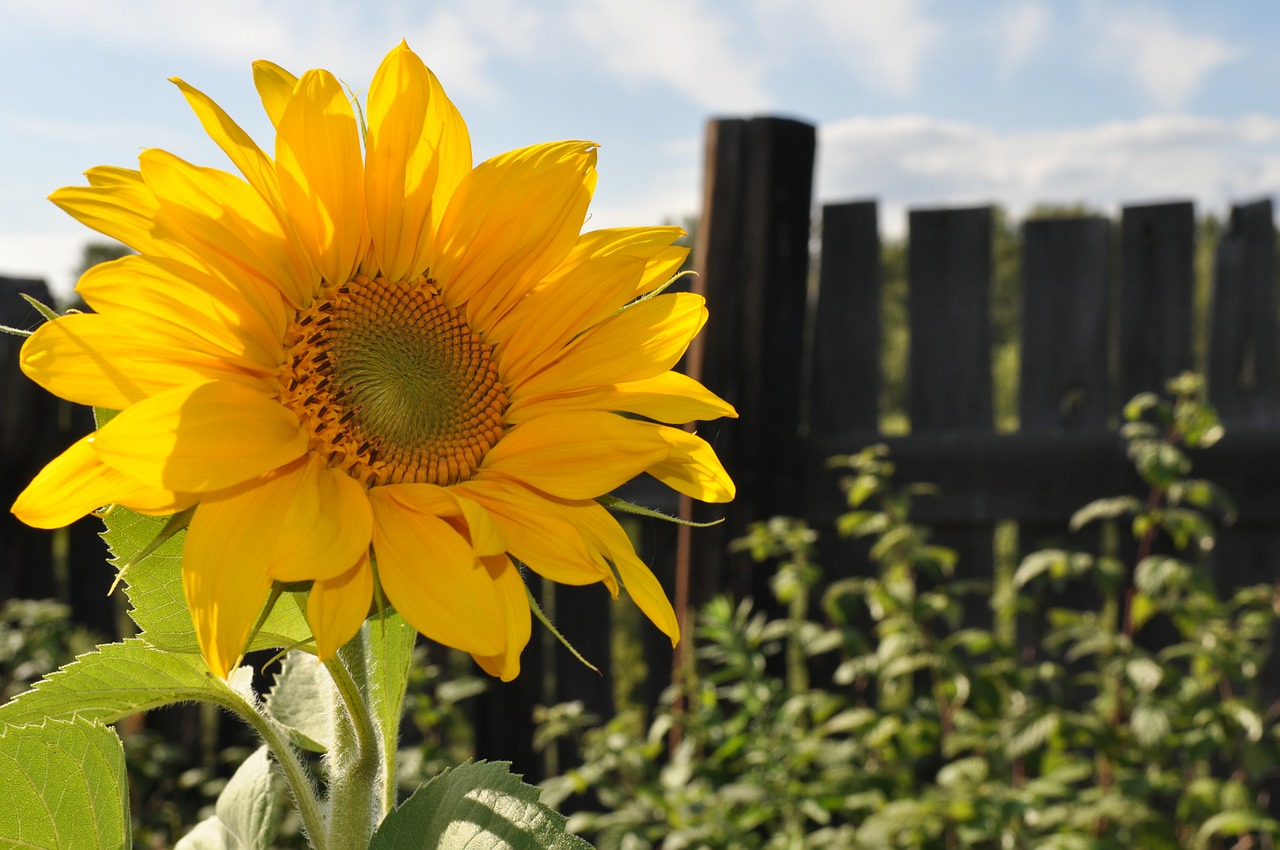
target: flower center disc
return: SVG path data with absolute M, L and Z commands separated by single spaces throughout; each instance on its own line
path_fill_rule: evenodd
M 445 305 L 433 283 L 424 279 L 395 283 L 360 275 L 343 286 L 326 286 L 307 309 L 300 311 L 285 336 L 286 360 L 281 376 L 281 400 L 312 429 L 311 450 L 368 486 L 411 482 L 450 485 L 470 478 L 503 432 L 506 399 L 489 346 L 470 329 L 460 312 Z

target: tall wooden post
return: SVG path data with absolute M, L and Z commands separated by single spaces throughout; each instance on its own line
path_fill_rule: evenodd
M 681 530 L 677 559 L 677 595 L 693 609 L 721 591 L 767 597 L 767 576 L 743 556 L 727 557 L 726 545 L 752 522 L 780 513 L 797 514 L 804 494 L 800 386 L 810 238 L 810 211 L 816 134 L 814 126 L 793 120 L 767 117 L 711 121 L 707 128 L 704 197 L 695 255 L 696 291 L 706 296 L 711 318 L 690 353 L 689 372 L 737 407 L 740 418 L 703 424 L 698 432 L 714 446 L 738 488 L 737 500 L 727 506 L 684 503 L 683 515 L 699 519 L 726 517 L 725 523 L 710 529 Z

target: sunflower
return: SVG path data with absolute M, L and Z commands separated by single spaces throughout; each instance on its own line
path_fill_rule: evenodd
M 700 501 L 729 501 L 735 488 L 707 442 L 675 425 L 736 415 L 731 406 L 673 368 L 707 318 L 702 297 L 662 291 L 685 259 L 678 227 L 582 230 L 596 179 L 596 145 L 581 140 L 541 144 L 502 154 L 473 167 L 468 128 L 432 73 L 403 42 L 386 56 L 369 86 L 363 128 L 339 80 L 323 69 L 296 76 L 267 61 L 254 63 L 254 83 L 276 132 L 272 158 L 210 98 L 178 79 L 172 80 L 242 176 L 192 164 L 162 150 L 144 150 L 136 170 L 103 166 L 87 171 L 88 186 L 60 189 L 50 199 L 76 219 L 138 252 L 86 271 L 76 289 L 95 312 L 63 316 L 40 327 L 21 349 L 24 373 L 58 396 L 120 413 L 44 467 L 11 508 L 27 524 L 53 529 L 111 503 L 156 516 L 192 509 L 183 554 L 183 585 L 203 655 L 216 675 L 230 673 L 276 583 L 309 583 L 306 613 L 320 658 L 330 658 L 385 600 L 425 636 L 469 653 L 491 675 L 514 678 L 532 625 L 521 565 L 559 584 L 624 586 L 647 616 L 676 643 L 678 623 L 662 589 L 600 498 L 643 472 Z

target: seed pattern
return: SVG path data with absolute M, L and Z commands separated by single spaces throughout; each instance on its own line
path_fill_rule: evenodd
M 471 330 L 460 311 L 447 307 L 433 281 L 425 277 L 396 283 L 360 275 L 342 286 L 325 286 L 310 306 L 299 312 L 285 336 L 286 357 L 280 373 L 280 402 L 296 412 L 311 432 L 310 450 L 369 487 L 393 483 L 432 483 L 445 486 L 469 479 L 503 433 L 507 401 L 490 346 Z

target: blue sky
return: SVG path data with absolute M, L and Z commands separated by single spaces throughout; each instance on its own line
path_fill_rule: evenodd
M 7 83 L 0 112 L 0 274 L 41 276 L 66 289 L 83 244 L 94 236 L 45 200 L 58 186 L 81 183 L 83 170 L 97 164 L 133 165 L 142 149 L 161 146 L 197 163 L 227 166 L 166 78 L 177 75 L 211 95 L 270 151 L 271 137 L 251 82 L 250 62 L 267 57 L 296 72 L 326 66 L 359 92 L 388 48 L 404 37 L 436 72 L 470 124 L 477 159 L 536 141 L 584 137 L 601 143 L 599 186 L 589 227 L 655 223 L 697 212 L 704 127 L 710 117 L 773 114 L 809 120 L 819 126 L 818 202 L 877 196 L 887 232 L 900 232 L 904 208 L 996 201 L 1017 213 L 1038 202 L 1083 203 L 1110 211 L 1120 202 L 1192 197 L 1202 212 L 1223 213 L 1230 202 L 1277 194 L 1280 183 L 1280 4 L 1272 0 L 1215 3 L 1144 0 L 972 0 L 546 0 L 306 0 L 132 0 L 0 0 L 0 75 Z

